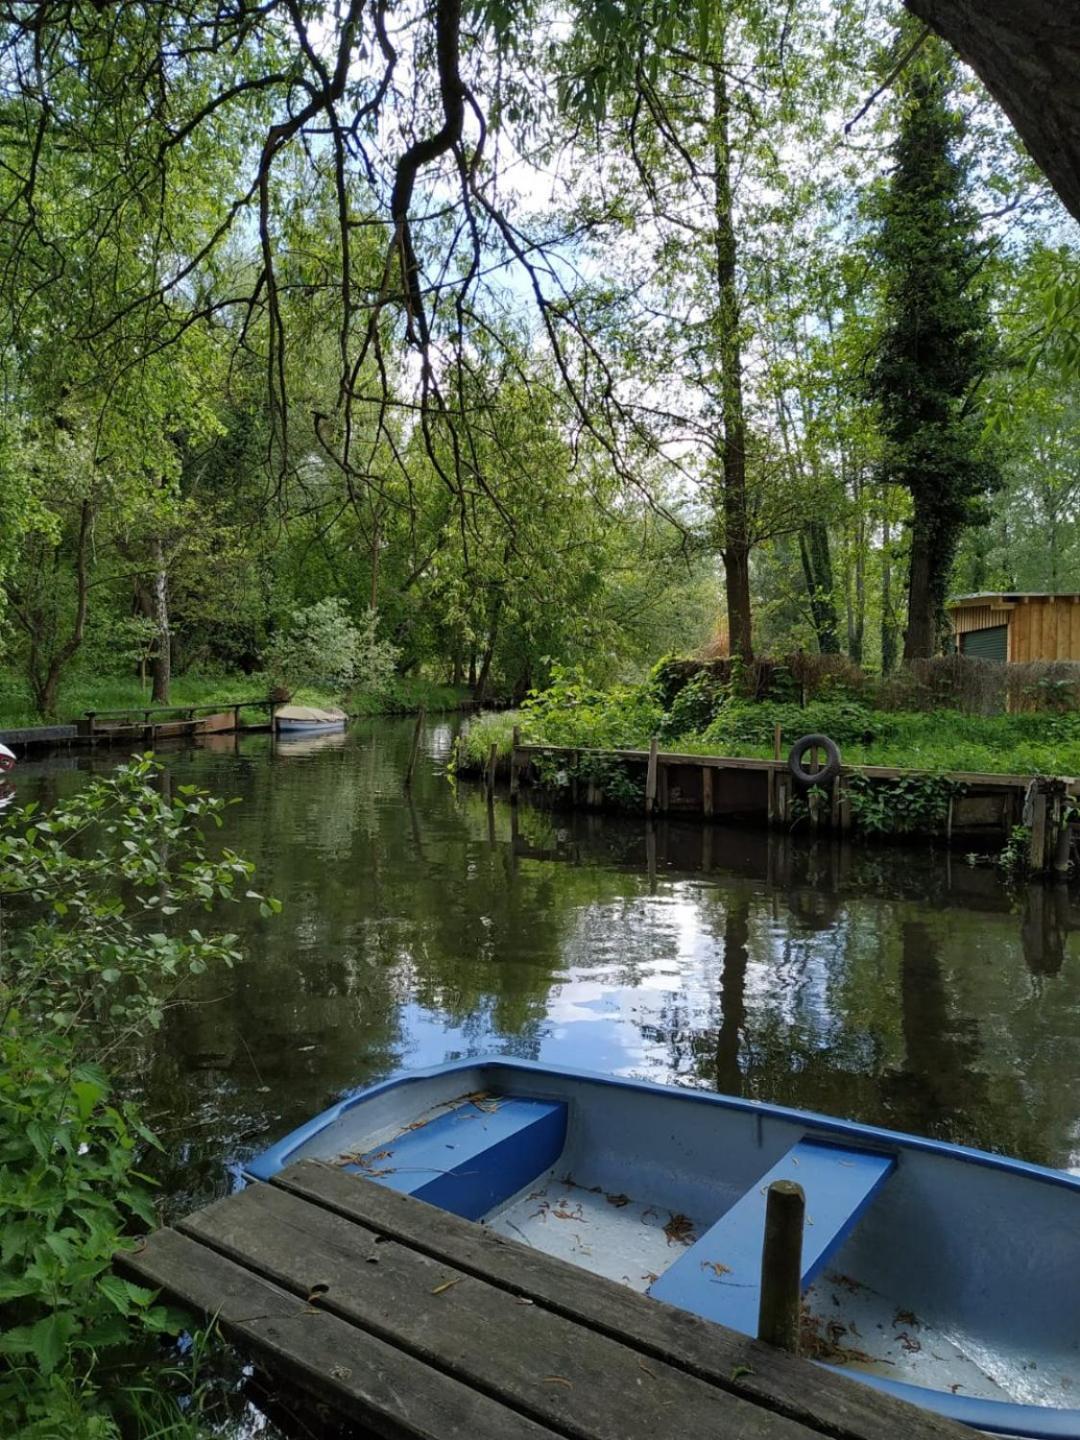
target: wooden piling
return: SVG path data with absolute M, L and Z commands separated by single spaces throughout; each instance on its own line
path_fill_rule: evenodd
M 1032 816 L 1029 849 L 1029 861 L 1031 870 L 1039 874 L 1047 867 L 1046 847 L 1048 799 L 1045 790 L 1038 786 L 1032 800 Z
M 1057 831 L 1053 861 L 1053 870 L 1055 878 L 1062 879 L 1067 877 L 1070 869 L 1071 853 L 1072 827 L 1070 821 L 1060 821 Z
M 800 1324 L 802 1247 L 805 1218 L 805 1195 L 801 1186 L 789 1180 L 777 1180 L 768 1187 L 761 1274 L 758 1335 L 760 1340 L 794 1354 L 798 1353 Z
M 520 780 L 518 756 L 518 749 L 520 742 L 520 727 L 515 725 L 512 730 L 512 740 L 510 762 L 510 801 L 512 805 L 518 804 Z
M 646 778 L 645 801 L 646 814 L 652 814 L 655 809 L 657 786 L 658 760 L 658 738 L 654 735 L 650 741 Z
M 494 742 L 490 745 L 487 769 L 487 784 L 489 792 L 493 793 L 495 785 L 498 751 L 498 745 Z
M 409 790 L 411 786 L 420 744 L 422 730 L 425 719 L 425 708 L 421 706 L 417 713 L 404 783 L 404 789 Z
M 711 817 L 714 812 L 714 778 L 715 772 L 712 766 L 703 766 L 701 771 L 702 791 L 702 807 L 704 816 Z

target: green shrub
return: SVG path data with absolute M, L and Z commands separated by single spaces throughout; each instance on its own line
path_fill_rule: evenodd
M 151 1183 L 140 1167 L 139 1152 L 155 1142 L 131 1105 L 114 1098 L 103 1062 L 119 1064 L 137 1036 L 156 1026 L 188 976 L 236 959 L 236 936 L 191 929 L 170 935 L 171 916 L 243 896 L 271 914 L 279 904 L 246 889 L 253 868 L 230 851 L 210 855 L 203 826 L 219 824 L 223 802 L 190 785 L 165 790 L 158 765 L 144 757 L 95 780 L 47 814 L 32 805 L 7 813 L 0 823 L 0 895 L 8 906 L 4 968 L 0 981 L 0 1410 L 7 1435 L 39 1440 L 62 1436 L 93 1440 L 145 1433 L 139 1418 L 150 1414 L 147 1396 L 163 1394 L 155 1379 L 155 1343 L 182 1323 L 152 1293 L 112 1273 L 113 1256 L 132 1245 L 136 1230 L 155 1223 Z M 171 1400 L 158 1407 L 152 1427 L 158 1436 L 193 1433 Z M 161 1408 L 176 1422 L 162 1427 Z

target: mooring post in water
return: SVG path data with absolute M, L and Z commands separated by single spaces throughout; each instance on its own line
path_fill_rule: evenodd
M 422 707 L 418 710 L 404 783 L 405 790 L 410 790 L 419 749 L 422 730 L 425 719 L 425 709 Z
M 520 727 L 515 725 L 512 730 L 512 740 L 510 762 L 510 800 L 512 805 L 516 805 L 518 801 L 518 793 L 520 781 L 518 766 L 518 749 L 520 742 Z
M 1053 861 L 1053 870 L 1056 879 L 1066 879 L 1070 870 L 1071 856 L 1072 824 L 1064 818 L 1060 823 L 1058 828 Z
M 652 814 L 655 808 L 657 788 L 658 756 L 658 739 L 655 735 L 651 737 L 648 761 L 645 794 L 645 804 L 646 814 Z
M 495 784 L 498 749 L 497 743 L 493 742 L 490 746 L 487 770 L 487 783 L 489 791 L 493 793 Z
M 794 1354 L 798 1352 L 800 1327 L 802 1247 L 805 1218 L 805 1196 L 801 1185 L 787 1180 L 777 1180 L 768 1187 L 762 1262 L 758 1328 L 758 1339 Z

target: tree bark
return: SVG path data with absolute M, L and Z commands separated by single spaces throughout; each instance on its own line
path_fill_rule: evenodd
M 45 625 L 35 623 L 35 617 L 16 608 L 16 614 L 30 635 L 29 682 L 39 716 L 47 721 L 55 718 L 60 683 L 64 669 L 77 652 L 84 638 L 89 596 L 89 551 L 93 509 L 89 498 L 82 502 L 75 557 L 76 610 L 72 628 L 66 641 L 46 656 L 42 657 L 42 641 Z
M 482 704 L 487 698 L 491 667 L 498 634 L 503 598 L 501 591 L 495 600 L 488 632 L 479 672 L 476 678 L 473 699 L 478 704 Z
M 883 675 L 888 675 L 896 666 L 898 646 L 898 637 L 892 598 L 892 536 L 888 515 L 883 518 L 881 600 L 881 666 Z
M 839 624 L 833 592 L 833 576 L 828 534 L 825 522 L 813 519 L 799 532 L 799 548 L 814 628 L 820 654 L 839 654 Z
M 163 543 L 160 537 L 155 537 L 151 543 L 153 570 L 149 589 L 150 615 L 156 630 L 155 648 L 151 657 L 152 699 L 155 704 L 168 705 L 170 698 L 171 676 L 171 635 L 168 599 L 168 582 Z
M 721 41 L 719 61 L 713 69 L 715 268 L 717 285 L 722 433 L 721 442 L 723 550 L 730 653 L 748 662 L 753 658 L 749 560 L 751 547 L 746 487 L 746 428 L 742 380 L 741 309 L 738 291 L 738 246 L 734 220 L 729 133 L 730 104 Z

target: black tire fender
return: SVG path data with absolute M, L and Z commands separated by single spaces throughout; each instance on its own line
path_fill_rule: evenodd
M 808 734 L 795 742 L 789 754 L 788 767 L 796 783 L 803 788 L 810 788 L 814 786 L 831 786 L 839 775 L 841 767 L 841 757 L 838 745 L 827 736 L 819 734 Z M 825 762 L 816 773 L 804 768 L 802 758 L 815 747 L 825 752 Z

